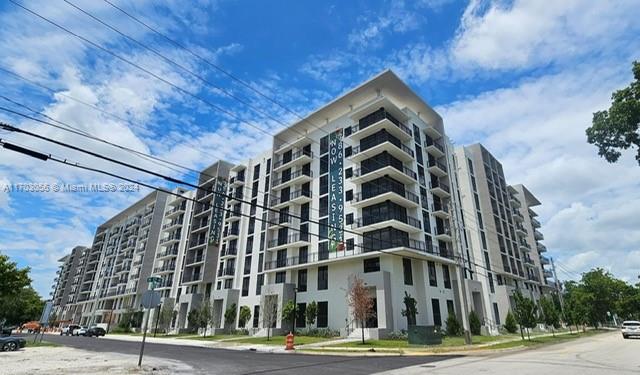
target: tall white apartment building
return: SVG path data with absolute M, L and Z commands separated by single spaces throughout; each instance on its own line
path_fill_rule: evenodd
M 533 223 L 531 207 L 541 204 L 523 185 L 508 186 L 501 163 L 481 144 L 468 145 L 455 148 L 459 199 L 457 208 L 460 219 L 460 227 L 464 228 L 460 245 L 464 259 L 468 297 L 470 308 L 478 314 L 489 332 L 496 333 L 498 327 L 503 324 L 507 314 L 514 307 L 513 294 L 518 289 L 526 296 L 538 300 L 545 286 L 543 270 L 536 248 Z
M 348 334 L 359 326 L 351 317 L 346 294 L 354 275 L 364 280 L 374 300 L 375 315 L 366 324 L 369 337 L 379 337 L 408 327 L 401 313 L 405 292 L 415 298 L 418 304 L 417 324 L 443 325 L 448 313 L 456 313 L 455 264 L 448 210 L 450 193 L 447 151 L 448 143 L 440 116 L 390 71 L 386 71 L 331 102 L 275 136 L 272 152 L 232 169 L 232 195 L 250 192 L 250 205 L 231 199 L 227 208 L 250 216 L 229 215 L 226 219 L 216 287 L 212 297 L 218 316 L 233 304 L 249 307 L 252 312 L 250 326 L 255 334 L 264 334 L 265 326 L 260 310 L 261 302 L 268 298 L 276 301 L 279 311 L 289 301 L 295 299 L 302 317 L 308 303 L 315 301 L 318 305 L 317 327 L 327 327 Z M 280 315 L 275 325 L 276 331 L 289 329 Z M 304 327 L 304 319 L 297 319 L 297 327 Z M 260 217 L 269 223 L 257 222 Z
M 77 246 L 72 249 L 70 253 L 59 259 L 60 264 L 55 277 L 51 292 L 52 302 L 55 308 L 53 311 L 56 315 L 59 321 L 64 321 L 71 320 L 73 313 L 72 307 L 76 303 L 77 299 L 80 294 L 80 289 L 84 272 L 84 268 L 89 252 L 88 248 L 81 246 Z

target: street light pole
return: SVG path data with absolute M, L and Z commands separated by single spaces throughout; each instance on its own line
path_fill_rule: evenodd
M 294 287 L 294 313 L 292 327 L 292 333 L 295 337 L 296 320 L 297 316 L 297 296 L 298 288 L 296 287 Z

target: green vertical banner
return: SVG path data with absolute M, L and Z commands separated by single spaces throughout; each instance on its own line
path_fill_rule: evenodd
M 329 244 L 329 251 L 334 252 L 344 249 L 344 234 L 343 230 L 344 220 L 344 185 L 343 160 L 344 154 L 342 129 L 339 129 L 330 134 L 329 143 L 329 215 L 328 222 L 329 228 L 328 233 L 330 241 Z
M 215 193 L 212 200 L 212 209 L 210 223 L 210 229 L 208 241 L 209 244 L 218 244 L 220 241 L 224 218 L 224 209 L 226 202 L 227 184 L 225 179 L 218 177 L 214 186 L 213 187 Z

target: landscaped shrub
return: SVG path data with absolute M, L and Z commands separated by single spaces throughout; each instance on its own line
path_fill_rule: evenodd
M 479 318 L 475 311 L 471 311 L 469 315 L 469 322 L 470 330 L 472 335 L 480 335 L 481 333 L 481 323 Z
M 449 336 L 458 336 L 462 335 L 462 327 L 460 323 L 454 314 L 449 314 L 446 321 L 446 335 Z
M 387 338 L 391 340 L 408 340 L 408 333 L 406 330 L 403 330 L 399 331 L 394 331 L 388 334 Z
M 333 330 L 328 328 L 303 328 L 305 329 L 297 330 L 297 334 L 305 336 L 326 338 L 339 337 L 341 333 L 337 330 Z
M 509 333 L 516 333 L 518 328 L 517 329 L 517 324 L 515 318 L 511 312 L 510 310 L 507 314 L 504 326 L 505 330 Z

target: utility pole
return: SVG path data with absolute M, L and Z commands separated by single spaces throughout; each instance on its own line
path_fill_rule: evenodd
M 557 276 L 555 264 L 553 258 L 554 257 L 550 257 L 550 264 L 551 262 L 553 276 L 556 289 L 560 303 L 561 312 L 564 317 L 564 306 L 563 295 L 562 295 L 560 283 Z
M 472 343 L 472 338 L 470 330 L 468 304 L 464 269 L 465 269 L 463 252 L 461 249 L 463 248 L 458 234 L 459 227 L 457 217 L 457 213 L 454 206 L 449 201 L 449 209 L 451 213 L 452 221 L 454 226 L 452 233 L 454 239 L 453 243 L 455 243 L 460 251 L 460 255 L 457 262 L 458 275 L 460 294 L 461 298 L 462 316 L 465 344 L 470 346 Z M 455 256 L 455 251 L 453 255 Z

